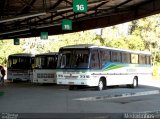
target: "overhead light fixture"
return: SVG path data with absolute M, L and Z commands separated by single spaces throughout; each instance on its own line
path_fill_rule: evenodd
M 57 12 L 61 12 L 69 10 L 70 10 L 74 9 L 70 7 L 66 8 L 65 8 L 57 10 Z
M 50 27 L 61 25 L 61 23 L 53 23 L 55 24 L 45 25 L 44 25 L 36 27 L 38 29 Z
M 32 33 L 25 33 L 23 34 L 12 35 L 8 37 L 11 38 L 21 36 L 26 35 L 30 35 Z
M 16 17 L 7 19 L 0 20 L 0 23 L 8 22 L 22 19 L 34 17 L 39 16 L 46 15 L 48 13 L 45 12 L 41 12 L 43 13 L 31 14 L 23 16 Z
M 24 32 L 29 30 L 31 29 L 26 28 L 28 29 L 24 29 L 12 31 L 1 33 L 0 34 L 1 35 L 12 34 L 13 33 Z

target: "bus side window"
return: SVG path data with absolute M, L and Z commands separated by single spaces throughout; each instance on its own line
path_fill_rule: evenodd
M 151 64 L 151 61 L 150 56 L 146 56 L 146 64 Z
M 93 50 L 92 52 L 91 59 L 91 63 L 90 67 L 93 68 L 97 68 L 95 69 L 100 68 L 99 60 L 98 51 L 97 50 Z
M 131 54 L 131 63 L 136 64 L 138 64 L 138 54 Z
M 145 56 L 146 55 L 141 55 L 140 53 L 139 58 L 139 64 L 145 64 L 146 61 L 144 60 L 146 59 Z
M 122 55 L 122 63 L 130 63 L 130 53 L 121 53 Z
M 64 68 L 66 65 L 66 55 L 62 55 L 61 68 Z
M 35 62 L 34 58 L 31 58 L 31 67 L 32 69 L 35 68 Z
M 102 50 L 104 49 L 100 50 L 100 56 L 102 64 L 102 67 L 108 62 L 110 61 L 110 51 L 108 50 Z
M 120 52 L 112 51 L 111 60 L 113 62 L 121 62 L 121 56 Z

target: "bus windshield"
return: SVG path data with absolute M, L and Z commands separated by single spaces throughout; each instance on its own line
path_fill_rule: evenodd
M 31 64 L 32 60 L 30 57 L 9 57 L 8 62 L 8 68 L 11 69 L 28 69 L 32 68 L 32 62 Z
M 55 69 L 57 65 L 57 61 L 58 57 L 57 55 L 53 56 L 37 56 L 35 59 L 35 68 L 40 69 Z
M 89 50 L 83 49 L 64 49 L 66 50 L 61 50 L 59 54 L 59 58 L 60 58 L 58 65 L 57 69 L 58 68 L 88 68 L 89 64 Z

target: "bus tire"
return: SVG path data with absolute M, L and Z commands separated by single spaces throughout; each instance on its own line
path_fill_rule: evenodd
M 98 84 L 97 89 L 99 91 L 104 90 L 106 86 L 106 82 L 105 79 L 100 79 Z
M 132 88 L 134 88 L 138 87 L 138 77 L 136 75 L 133 80 L 133 83 L 131 85 Z
M 13 83 L 18 83 L 18 80 L 12 80 Z

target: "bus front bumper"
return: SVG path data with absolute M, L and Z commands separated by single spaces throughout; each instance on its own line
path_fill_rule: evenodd
M 78 85 L 91 86 L 96 86 L 99 84 L 95 83 L 95 80 L 93 83 L 93 80 L 89 79 L 78 79 L 80 80 L 74 79 L 57 79 L 57 84 L 60 85 Z

